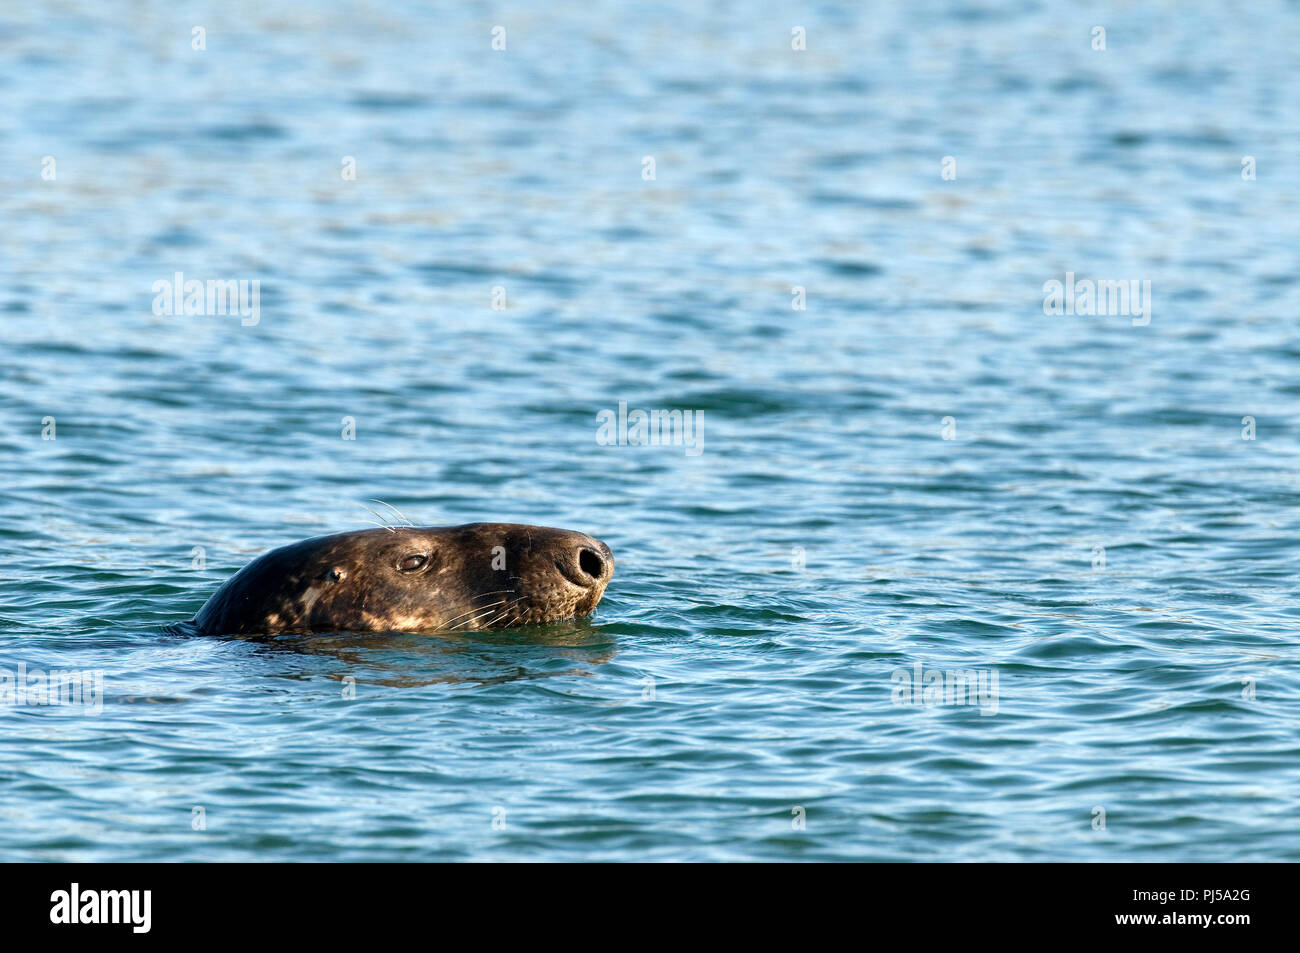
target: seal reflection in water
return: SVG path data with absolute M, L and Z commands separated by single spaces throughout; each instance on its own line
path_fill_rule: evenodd
M 308 633 L 422 632 L 500 628 L 583 617 L 593 612 L 613 574 L 614 560 L 607 544 L 579 532 L 517 524 L 478 523 L 452 527 L 390 527 L 319 537 L 273 550 L 248 564 L 213 595 L 186 628 L 208 635 L 270 635 Z

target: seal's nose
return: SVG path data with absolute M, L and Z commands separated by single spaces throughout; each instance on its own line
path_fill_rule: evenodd
M 589 585 L 596 585 L 605 581 L 612 572 L 612 557 L 607 546 L 601 545 L 603 553 L 593 548 L 585 546 L 580 548 L 577 560 L 577 564 L 581 573 Z
M 571 584 L 589 590 L 589 594 L 598 600 L 614 573 L 614 559 L 609 547 L 599 539 L 580 533 L 568 531 L 555 531 L 556 535 L 542 553 L 553 558 L 555 569 Z

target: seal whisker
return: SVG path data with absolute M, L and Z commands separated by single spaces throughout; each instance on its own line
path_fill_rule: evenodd
M 452 630 L 465 630 L 469 627 L 478 623 L 481 619 L 495 611 L 503 602 L 498 602 L 491 605 L 475 610 L 472 618 L 466 619 L 456 624 Z
M 387 508 L 397 515 L 400 520 L 407 526 L 414 527 L 414 524 L 403 514 L 395 507 L 385 501 L 371 498 L 371 501 L 378 503 Z
M 489 607 L 464 624 L 479 624 L 484 617 L 498 609 L 503 610 L 482 626 L 484 628 L 490 628 L 499 620 L 507 615 L 516 606 L 528 599 L 527 594 L 518 596 L 512 600 L 500 600 Z
M 497 608 L 508 600 L 501 599 L 489 606 L 474 606 L 468 610 L 449 619 L 445 624 L 449 627 L 458 620 L 470 615 Z M 493 592 L 483 593 L 472 597 L 470 603 L 496 595 L 501 595 L 512 592 L 514 590 L 499 590 Z
M 363 503 L 358 503 L 361 506 L 377 518 L 381 522 L 373 524 L 395 533 L 396 531 L 382 515 Z M 374 522 L 367 519 L 366 522 Z
M 487 606 L 476 606 L 446 621 L 443 625 L 448 628 L 456 628 L 460 621 L 468 616 L 478 615 L 495 608 L 502 603 L 498 602 Z
M 501 613 L 485 624 L 485 628 L 490 628 L 509 614 L 511 610 L 525 600 L 526 596 L 520 596 L 505 606 Z

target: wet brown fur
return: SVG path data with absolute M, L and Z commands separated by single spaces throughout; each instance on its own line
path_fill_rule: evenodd
M 478 523 L 451 527 L 386 527 L 315 538 L 284 546 L 255 559 L 224 584 L 199 611 L 191 625 L 202 634 L 246 635 L 327 632 L 424 632 L 500 628 L 586 616 L 594 610 L 613 574 L 614 560 L 606 544 L 582 533 L 520 524 Z M 412 571 L 402 571 L 403 560 L 426 555 L 425 563 Z

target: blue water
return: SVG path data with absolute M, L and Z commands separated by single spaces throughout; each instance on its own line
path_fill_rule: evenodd
M 1300 656 L 1295 578 L 1300 564 L 1298 244 L 1300 13 L 1295 4 L 644 4 L 337 4 L 36 2 L 5 6 L 0 22 L 0 669 L 102 671 L 99 705 L 0 704 L 0 858 L 14 860 L 1300 860 Z M 164 635 L 256 553 L 313 535 L 365 527 L 375 497 L 426 525 L 496 519 L 577 528 L 610 543 L 618 572 L 592 620 L 503 633 L 244 641 Z M 1149 324 L 1125 315 L 1044 314 L 1044 282 L 1077 278 L 1151 281 Z M 599 444 L 596 414 L 619 406 L 699 412 L 700 449 Z M 153 285 L 174 276 L 261 283 L 256 323 L 230 315 L 155 314 Z M 975 672 L 991 695 L 906 697 L 923 673 Z

